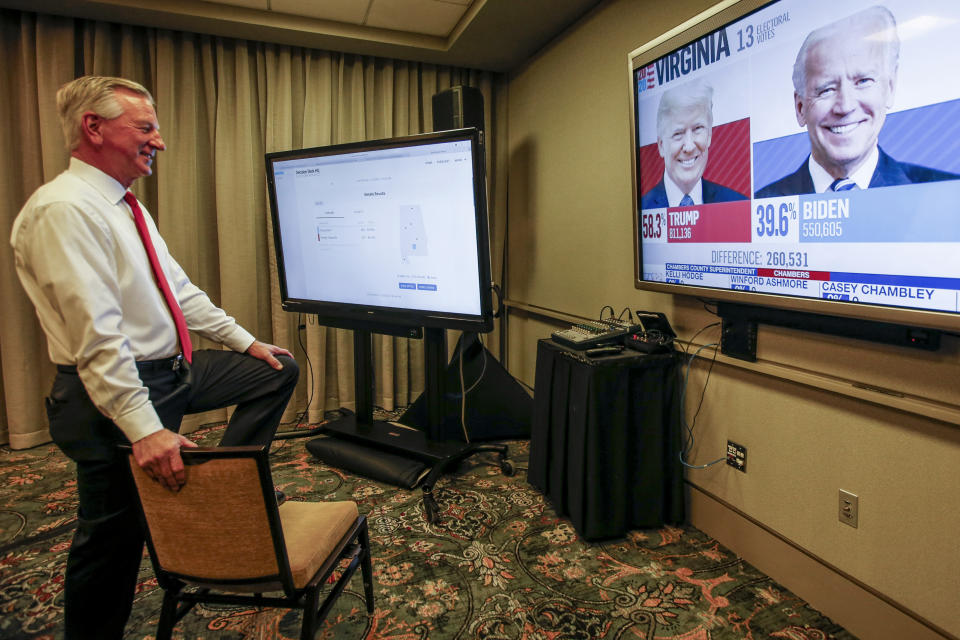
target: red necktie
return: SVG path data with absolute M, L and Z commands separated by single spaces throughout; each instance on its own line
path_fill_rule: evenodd
M 184 315 L 170 288 L 165 275 L 161 267 L 154 247 L 150 238 L 144 216 L 135 196 L 128 190 L 123 197 L 132 210 L 135 224 L 149 259 L 155 279 L 162 293 L 173 318 L 184 357 L 188 363 L 192 363 L 192 345 Z

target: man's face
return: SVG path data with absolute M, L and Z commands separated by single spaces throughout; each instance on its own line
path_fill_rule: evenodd
M 689 193 L 700 179 L 706 166 L 712 131 L 707 111 L 701 104 L 671 110 L 667 115 L 658 139 L 658 151 L 664 161 L 667 174 L 685 193 Z
M 155 111 L 146 97 L 129 91 L 117 90 L 116 96 L 124 111 L 120 116 L 112 119 L 99 119 L 100 143 L 98 153 L 100 163 L 99 167 L 127 188 L 137 179 L 152 174 L 152 163 L 156 152 L 164 150 L 165 145 L 159 133 L 159 125 Z
M 892 106 L 895 84 L 892 70 L 887 69 L 882 44 L 870 41 L 863 32 L 833 36 L 816 44 L 809 49 L 806 64 L 806 76 L 805 97 L 795 96 L 798 124 L 807 127 L 814 159 L 836 178 L 847 177 L 861 165 L 876 144 L 888 109 Z

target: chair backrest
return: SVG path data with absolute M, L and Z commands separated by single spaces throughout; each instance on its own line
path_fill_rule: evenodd
M 140 499 L 150 552 L 160 580 L 163 571 L 185 581 L 207 585 L 258 585 L 258 589 L 269 590 L 268 585 L 288 591 L 292 587 L 266 447 L 242 447 L 189 448 L 180 450 L 186 468 L 186 483 L 179 492 L 170 491 L 148 477 L 130 455 L 130 465 Z

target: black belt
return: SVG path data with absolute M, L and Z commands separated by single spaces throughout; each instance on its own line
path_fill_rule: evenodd
M 183 365 L 183 358 L 182 353 L 178 355 L 166 358 L 153 360 L 137 361 L 136 363 L 137 367 L 140 372 L 176 371 Z M 73 374 L 77 373 L 77 366 L 73 365 L 57 364 L 56 367 L 59 372 Z

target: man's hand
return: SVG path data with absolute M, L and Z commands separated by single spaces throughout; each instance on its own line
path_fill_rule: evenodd
M 293 354 L 286 349 L 258 341 L 255 341 L 246 351 L 247 354 L 267 362 L 270 366 L 277 370 L 283 369 L 283 365 L 274 355 L 285 355 L 293 358 Z
M 197 448 L 197 445 L 183 436 L 166 429 L 162 429 L 136 441 L 132 444 L 133 454 L 138 465 L 146 472 L 149 477 L 158 482 L 171 491 L 177 491 L 186 483 L 186 476 L 180 452 L 181 447 Z

